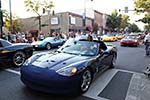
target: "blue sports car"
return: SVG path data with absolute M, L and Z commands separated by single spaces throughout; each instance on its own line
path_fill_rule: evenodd
M 66 43 L 55 52 L 54 53 L 38 54 L 34 55 L 27 60 L 21 68 L 21 81 L 28 87 L 34 90 L 50 93 L 63 94 L 67 95 L 70 94 L 81 94 L 87 91 L 90 86 L 91 83 L 97 73 L 100 73 L 109 68 L 113 68 L 115 64 L 117 56 L 117 48 L 112 45 L 108 45 L 110 46 L 105 45 L 103 41 L 89 41 L 83 40 L 81 41 L 73 41 L 68 43 L 68 46 L 67 43 Z
M 54 37 L 49 37 L 45 38 L 45 39 L 41 41 L 37 41 L 30 44 L 36 49 L 40 48 L 44 48 L 48 50 L 52 48 L 53 47 L 57 47 L 63 45 L 63 44 L 65 41 L 66 40 L 62 39 Z

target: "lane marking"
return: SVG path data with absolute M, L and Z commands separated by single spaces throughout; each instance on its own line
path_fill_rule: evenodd
M 4 70 L 15 74 L 20 75 L 20 71 L 16 71 L 11 69 L 6 69 Z

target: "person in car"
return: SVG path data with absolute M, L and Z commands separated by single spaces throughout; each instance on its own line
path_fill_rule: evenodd
M 89 41 L 93 41 L 93 37 L 90 35 L 88 35 L 87 40 Z

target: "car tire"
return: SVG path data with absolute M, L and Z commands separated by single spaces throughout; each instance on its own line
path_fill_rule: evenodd
M 15 67 L 20 67 L 20 66 L 24 64 L 22 63 L 24 63 L 26 58 L 25 57 L 25 53 L 21 51 L 17 51 L 13 56 L 12 60 Z
M 51 49 L 51 44 L 49 43 L 46 44 L 46 49 L 49 50 Z
M 111 62 L 110 68 L 114 68 L 116 64 L 116 60 L 117 58 L 116 54 L 114 54 Z
M 81 76 L 80 88 L 80 92 L 78 93 L 82 93 L 81 94 L 86 92 L 89 88 L 91 84 L 92 80 L 92 75 L 90 69 L 85 69 L 87 70 L 84 70 Z

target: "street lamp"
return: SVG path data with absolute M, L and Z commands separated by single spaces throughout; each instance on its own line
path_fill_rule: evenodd
M 83 22 L 83 27 L 87 26 L 86 25 L 86 0 L 84 0 L 84 11 L 82 16 Z

